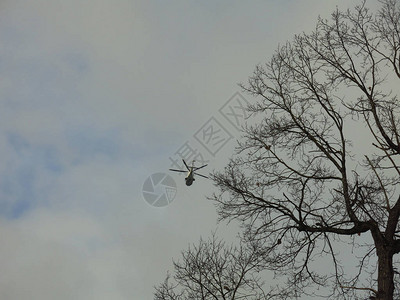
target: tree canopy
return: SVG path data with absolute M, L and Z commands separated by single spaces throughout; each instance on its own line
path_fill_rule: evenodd
M 397 255 L 400 251 L 400 188 L 400 104 L 397 94 L 400 76 L 400 3 L 395 0 L 383 0 L 379 11 L 371 12 L 364 1 L 352 10 L 344 11 L 336 10 L 329 20 L 319 18 L 315 31 L 296 35 L 293 40 L 279 47 L 267 63 L 257 66 L 247 83 L 240 86 L 255 99 L 249 107 L 252 116 L 237 147 L 237 151 L 224 170 L 213 174 L 213 180 L 220 191 L 213 196 L 221 220 L 238 220 L 244 228 L 243 241 L 251 243 L 258 242 L 259 266 L 287 279 L 286 285 L 293 293 L 292 298 L 303 295 L 320 295 L 318 287 L 330 288 L 323 298 L 342 299 L 365 299 L 366 294 L 374 299 L 392 299 L 400 292 L 394 283 L 398 265 Z M 345 245 L 354 250 L 352 259 L 355 272 L 347 269 L 349 258 L 339 254 Z M 331 268 L 322 269 L 321 265 L 330 261 Z
M 208 299 L 248 299 L 261 300 L 267 297 L 262 288 L 263 282 L 258 274 L 263 268 L 261 263 L 262 257 L 258 252 L 260 248 L 253 243 L 244 244 L 240 243 L 238 246 L 228 245 L 214 234 L 207 240 L 200 239 L 198 245 L 192 245 L 186 250 L 182 252 L 182 259 L 174 262 L 174 276 L 168 275 L 164 282 L 156 288 L 155 300 Z

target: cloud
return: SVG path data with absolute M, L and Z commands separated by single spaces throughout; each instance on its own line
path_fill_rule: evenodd
M 7 0 L 0 3 L 0 241 L 0 298 L 9 299 L 150 299 L 153 285 L 161 281 L 171 262 L 189 242 L 196 242 L 201 234 L 208 234 L 215 226 L 215 208 L 204 197 L 212 192 L 211 182 L 203 181 L 187 190 L 182 177 L 175 177 L 178 185 L 178 196 L 168 208 L 156 210 L 143 201 L 141 191 L 144 180 L 153 173 L 167 170 L 170 156 L 187 140 L 238 90 L 237 82 L 244 81 L 257 63 L 265 61 L 279 42 L 283 42 L 300 30 L 312 29 L 318 13 L 329 13 L 337 3 L 346 4 L 344 0 L 328 2 L 309 0 L 300 4 L 295 1 L 255 1 L 250 5 L 242 1 L 199 2 L 193 1 L 149 1 L 101 0 L 39 1 Z M 227 148 L 211 161 L 210 169 L 221 167 L 231 152 Z
M 85 215 L 76 214 L 72 216 L 67 213 L 57 213 L 41 210 L 18 222 L 1 222 L 0 234 L 7 243 L 0 243 L 0 263 L 3 271 L 0 277 L 0 294 L 2 298 L 9 299 L 127 299 L 119 285 L 124 277 L 133 279 L 136 270 L 127 268 L 126 262 L 128 254 L 115 245 L 113 240 L 97 221 Z

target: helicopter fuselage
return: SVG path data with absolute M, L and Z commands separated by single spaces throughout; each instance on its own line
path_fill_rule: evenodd
M 193 176 L 193 169 L 191 169 L 188 173 L 186 177 L 185 178 L 185 182 L 187 186 L 193 185 L 192 184 L 194 180 L 195 180 Z

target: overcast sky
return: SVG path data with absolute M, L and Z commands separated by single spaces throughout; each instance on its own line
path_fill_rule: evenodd
M 318 15 L 326 17 L 337 7 L 354 6 L 358 1 L 334 0 L 194 1 L 75 0 L 0 0 L 0 188 L 0 299 L 139 299 L 153 299 L 153 286 L 164 280 L 167 270 L 172 270 L 172 258 L 178 259 L 181 250 L 207 236 L 218 226 L 218 234 L 230 240 L 236 233 L 236 228 L 217 225 L 214 205 L 205 198 L 215 190 L 211 182 L 199 178 L 190 189 L 184 185 L 183 177 L 169 172 L 177 185 L 177 194 L 172 203 L 162 208 L 156 208 L 145 202 L 142 191 L 145 180 L 154 173 L 167 172 L 176 153 L 187 141 L 211 163 L 202 174 L 222 168 L 231 154 L 238 131 L 218 111 L 239 89 L 237 83 L 246 81 L 256 64 L 265 62 L 279 45 L 291 39 L 295 33 L 313 30 Z M 224 146 L 209 152 L 202 147 L 196 136 L 212 117 L 227 133 Z

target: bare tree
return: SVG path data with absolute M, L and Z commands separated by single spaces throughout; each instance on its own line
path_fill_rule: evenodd
M 379 11 L 371 12 L 364 2 L 352 10 L 334 12 L 329 20 L 319 19 L 314 33 L 296 35 L 293 41 L 279 47 L 268 63 L 258 66 L 243 88 L 258 100 L 249 106 L 254 121 L 244 129 L 244 136 L 238 145 L 237 152 L 223 172 L 214 173 L 213 179 L 221 191 L 211 198 L 216 201 L 220 218 L 226 220 L 238 219 L 244 225 L 246 241 L 264 241 L 262 254 L 266 259 L 266 268 L 289 278 L 287 284 L 298 294 L 317 294 L 316 286 L 326 286 L 330 281 L 332 289 L 328 292 L 332 299 L 366 297 L 368 293 L 372 299 L 393 299 L 395 294 L 396 256 L 400 251 L 399 217 L 400 213 L 400 101 L 391 89 L 396 89 L 400 78 L 400 2 L 396 0 L 384 0 Z M 346 270 L 347 261 L 339 255 L 340 247 L 347 244 L 357 246 L 363 255 L 352 257 L 358 260 L 356 273 L 350 274 Z M 329 258 L 333 268 L 325 273 L 320 266 Z M 372 146 L 367 149 L 351 142 L 360 139 Z
M 194 245 L 187 250 L 182 252 L 182 260 L 174 263 L 174 274 L 173 278 L 168 274 L 165 280 L 160 286 L 156 287 L 155 300 L 166 300 L 199 299 L 205 300 L 212 299 L 244 299 L 251 300 L 272 299 L 273 294 L 265 295 L 261 286 L 263 285 L 257 273 L 263 269 L 260 263 L 263 257 L 258 251 L 260 247 L 253 244 L 234 246 L 228 246 L 222 241 L 218 239 L 214 235 L 207 241 L 201 239 L 198 245 Z

